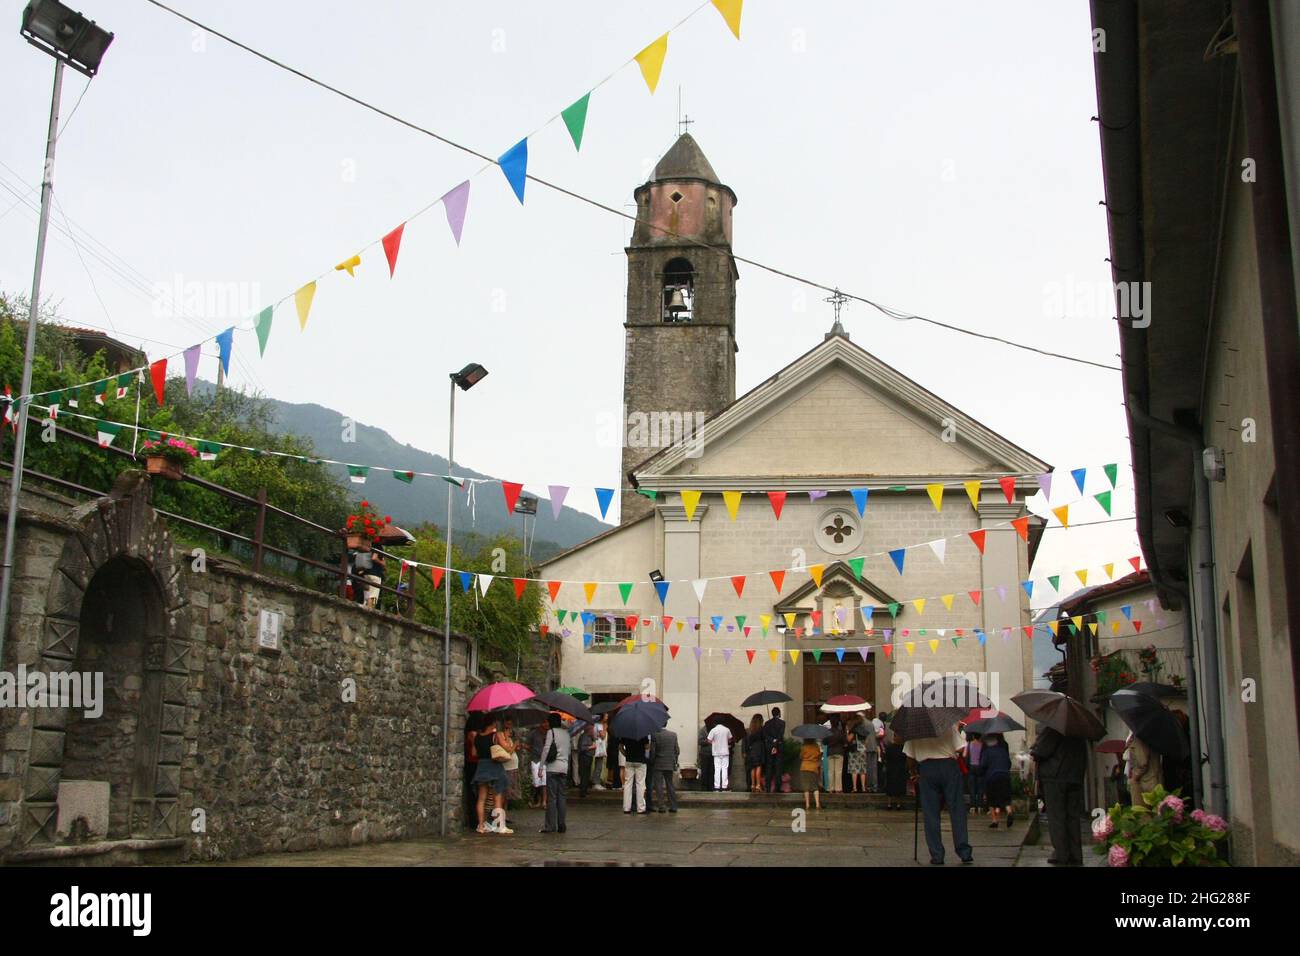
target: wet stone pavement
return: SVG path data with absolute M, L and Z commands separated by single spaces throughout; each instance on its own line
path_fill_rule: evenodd
M 512 811 L 513 835 L 467 833 L 444 840 L 435 838 L 317 851 L 262 855 L 219 865 L 256 866 L 700 866 L 929 866 L 923 831 L 919 836 L 919 864 L 913 861 L 913 812 L 887 811 L 882 808 L 839 808 L 808 811 L 804 832 L 797 832 L 790 808 L 777 806 L 721 807 L 683 806 L 678 814 L 625 815 L 617 805 L 570 801 L 565 834 L 541 834 L 542 811 Z M 1013 829 L 989 829 L 987 817 L 970 816 L 969 831 L 976 867 L 1017 865 L 1028 826 L 1018 819 Z M 947 867 L 962 867 L 952 847 L 947 819 L 943 820 Z M 1025 847 L 1026 855 L 1036 864 L 1037 848 Z

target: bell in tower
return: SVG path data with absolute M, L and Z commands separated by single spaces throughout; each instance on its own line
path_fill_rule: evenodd
M 654 505 L 630 489 L 629 472 L 661 450 L 692 434 L 682 434 L 735 400 L 735 285 L 738 275 L 731 248 L 732 212 L 738 201 L 733 191 L 720 180 L 691 134 L 682 134 L 658 163 L 649 181 L 636 189 L 637 218 L 627 251 L 628 265 L 622 467 L 621 521 L 625 523 L 647 513 Z

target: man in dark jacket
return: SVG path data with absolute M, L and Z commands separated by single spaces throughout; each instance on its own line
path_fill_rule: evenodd
M 779 707 L 773 707 L 771 719 L 765 722 L 762 729 L 765 753 L 764 776 L 769 792 L 780 792 L 784 751 L 784 738 L 785 726 Z
M 677 813 L 678 807 L 673 778 L 678 764 L 680 749 L 676 733 L 664 727 L 654 735 L 652 763 L 652 782 L 647 794 L 658 794 L 661 781 L 666 791 L 666 807 L 664 802 L 656 799 L 658 812 L 666 812 Z M 651 803 L 648 799 L 647 810 L 651 809 Z
M 1043 728 L 1030 752 L 1037 765 L 1037 774 L 1043 786 L 1050 837 L 1054 852 L 1047 862 L 1058 865 L 1083 865 L 1081 823 L 1085 815 L 1083 788 L 1088 756 L 1088 743 L 1081 738 L 1064 736 L 1052 728 Z

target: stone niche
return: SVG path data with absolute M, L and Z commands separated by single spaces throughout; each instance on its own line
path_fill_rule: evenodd
M 58 797 L 57 834 L 60 840 L 74 843 L 105 839 L 108 835 L 110 822 L 110 800 L 111 784 L 106 781 L 80 780 L 64 780 L 59 784 Z

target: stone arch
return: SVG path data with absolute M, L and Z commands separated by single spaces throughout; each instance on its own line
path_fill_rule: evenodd
M 184 731 L 187 723 L 190 655 L 190 613 L 170 535 L 149 500 L 149 481 L 141 471 L 121 474 L 109 496 L 78 507 L 70 516 L 77 530 L 67 537 L 47 592 L 38 668 L 52 674 L 74 670 L 82 650 L 83 606 L 98 574 L 127 575 L 140 600 L 150 606 L 141 608 L 140 682 L 130 778 L 129 807 L 112 835 L 164 840 L 178 835 Z M 63 774 L 71 707 L 47 707 L 33 710 L 32 734 L 23 786 L 22 846 L 45 845 L 57 842 L 58 793 Z M 112 691 L 105 681 L 105 696 Z

